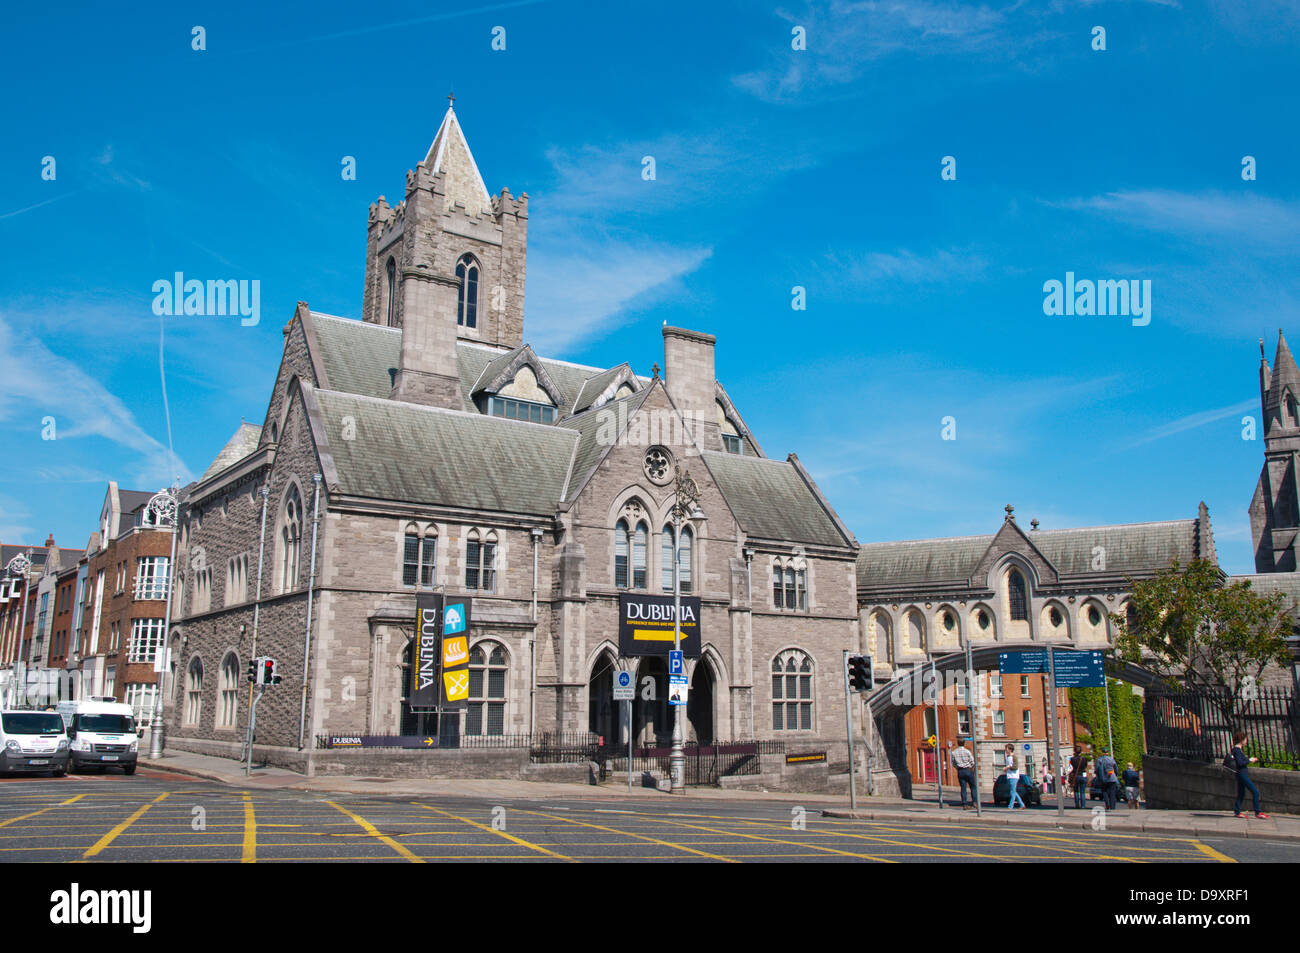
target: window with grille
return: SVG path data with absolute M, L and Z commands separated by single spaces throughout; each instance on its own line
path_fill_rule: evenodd
M 191 663 L 187 672 L 186 685 L 185 725 L 195 725 L 199 724 L 201 713 L 201 704 L 203 669 L 200 659 L 195 658 Z
M 638 523 L 632 538 L 632 588 L 644 590 L 647 586 L 647 573 L 649 538 L 648 527 L 643 523 Z
M 504 735 L 508 663 L 504 648 L 499 644 L 492 642 L 482 642 L 472 648 L 469 658 L 469 696 L 466 714 L 465 729 L 466 735 Z
M 217 721 L 217 728 L 231 728 L 236 726 L 239 665 L 237 657 L 233 652 L 227 655 L 223 661 L 220 674 Z
M 681 527 L 679 535 L 679 546 L 678 553 L 679 565 L 678 582 L 681 593 L 690 593 L 692 589 L 693 534 L 690 527 Z M 663 527 L 661 553 L 661 580 L 663 592 L 672 592 L 674 587 L 673 572 L 673 526 L 669 524 Z
M 135 721 L 139 724 L 147 724 L 151 721 L 157 699 L 158 685 L 149 683 L 128 683 L 125 687 L 124 702 L 132 707 Z
M 554 423 L 556 409 L 552 406 L 536 402 L 494 396 L 489 398 L 489 415 L 538 423 Z
M 136 618 L 133 622 L 128 651 L 128 661 L 134 663 L 153 662 L 162 643 L 165 620 L 160 618 L 152 619 L 144 619 Z
M 812 730 L 813 682 L 813 669 L 810 657 L 799 650 L 790 649 L 780 654 L 772 661 L 772 695 L 773 729 L 779 731 L 802 730 Z
M 1022 698 L 1026 698 L 1030 697 L 1030 676 L 1026 675 L 1022 675 L 1020 678 L 1020 693 Z
M 957 714 L 958 716 L 958 734 L 964 736 L 969 736 L 971 733 L 971 716 L 969 710 L 959 710 Z
M 437 536 L 429 529 L 421 536 L 416 526 L 412 523 L 407 529 L 404 537 L 403 560 L 403 586 L 416 586 L 418 581 L 419 588 L 430 588 L 435 584 L 436 550 Z
M 1022 711 L 1022 721 L 1023 735 L 1028 738 L 1032 733 L 1032 712 L 1028 710 Z
M 993 734 L 996 736 L 1004 736 L 1006 733 L 1005 718 L 1005 711 L 995 711 L 993 714 Z
M 999 674 L 990 674 L 990 695 L 995 698 L 999 698 L 1003 697 L 1003 689 L 1002 676 Z
M 299 580 L 303 519 L 303 511 L 302 502 L 296 486 L 291 486 L 285 500 L 280 538 L 281 555 L 281 592 L 286 592 L 296 587 Z
M 490 535 L 486 540 L 481 540 L 476 532 L 472 531 L 466 545 L 466 589 L 495 592 L 496 565 L 495 567 L 497 546 L 495 537 Z
M 786 609 L 798 611 L 807 611 L 807 570 L 774 563 L 773 570 L 773 587 L 774 607 L 778 609 Z
M 629 574 L 629 527 L 625 521 L 619 520 L 615 528 L 615 588 L 624 589 L 629 588 L 630 583 Z
M 1023 575 L 1017 569 L 1012 569 L 1008 576 L 1008 590 L 1010 617 L 1013 621 L 1024 621 L 1028 619 L 1026 585 Z
M 135 599 L 166 599 L 170 575 L 169 568 L 169 556 L 146 556 L 138 559 L 134 593 Z
M 466 254 L 458 260 L 455 271 L 459 287 L 458 296 L 458 324 L 470 328 L 475 328 L 477 323 L 479 265 L 472 255 Z

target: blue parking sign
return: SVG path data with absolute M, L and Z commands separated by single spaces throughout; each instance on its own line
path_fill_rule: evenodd
M 678 650 L 672 650 L 669 654 L 669 675 L 680 675 L 684 674 L 684 655 L 682 651 Z

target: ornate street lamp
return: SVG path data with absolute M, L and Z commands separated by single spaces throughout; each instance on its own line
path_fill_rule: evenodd
M 674 635 L 674 651 L 681 651 L 680 598 L 680 525 L 683 520 L 703 518 L 698 506 L 700 494 L 699 487 L 686 470 L 677 466 L 674 484 L 674 503 L 671 509 L 674 542 L 673 551 Z M 684 773 L 685 760 L 684 745 L 683 705 L 676 705 L 674 711 L 670 759 L 671 793 L 685 794 Z
M 7 573 L 17 576 L 22 579 L 22 596 L 18 651 L 15 659 L 11 691 L 10 707 L 16 707 L 18 699 L 18 687 L 19 671 L 22 667 L 24 681 L 23 692 L 25 697 L 25 686 L 26 672 L 22 666 L 24 651 L 25 621 L 29 592 L 31 562 L 30 547 L 25 555 L 21 553 L 12 558 L 6 568 Z
M 152 704 L 149 755 L 151 759 L 160 759 L 163 749 L 163 715 L 164 691 L 167 668 L 166 662 L 170 647 L 170 625 L 173 593 L 176 575 L 175 571 L 178 519 L 178 487 L 161 490 L 151 498 L 146 506 L 146 514 L 152 517 L 153 526 L 170 526 L 172 534 L 171 551 L 168 567 L 166 605 L 162 644 L 156 648 L 154 667 L 157 674 L 155 695 Z

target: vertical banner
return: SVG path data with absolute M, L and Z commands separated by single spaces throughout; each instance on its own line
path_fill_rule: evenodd
M 442 611 L 441 668 L 442 706 L 444 710 L 464 708 L 469 697 L 468 644 L 471 615 L 471 599 L 447 597 Z
M 444 599 L 440 594 L 420 592 L 416 600 L 415 641 L 412 654 L 412 681 L 410 689 L 409 703 L 412 708 L 433 708 L 439 705 L 441 697 L 440 659 L 441 645 L 440 624 Z

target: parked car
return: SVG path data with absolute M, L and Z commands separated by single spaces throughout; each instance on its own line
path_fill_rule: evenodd
M 1042 785 L 1023 773 L 1019 775 L 1018 792 L 1020 797 L 1026 806 L 1042 804 Z M 993 790 L 993 798 L 995 806 L 1004 806 L 1010 802 L 1009 783 L 1004 772 L 995 780 Z
M 139 740 L 131 706 L 111 699 L 92 698 L 85 700 L 60 702 L 58 708 L 70 740 L 70 767 L 74 772 L 89 767 L 106 768 L 112 766 L 121 767 L 127 775 L 135 774 Z
M 0 711 L 0 770 L 5 773 L 26 772 L 48 772 L 56 776 L 66 775 L 69 761 L 69 742 L 61 717 L 55 712 L 21 711 Z

